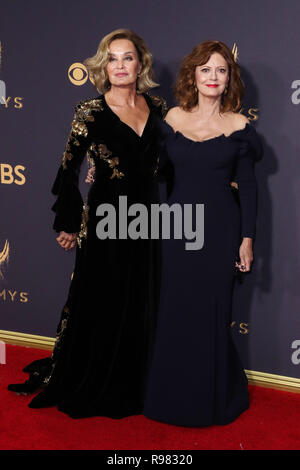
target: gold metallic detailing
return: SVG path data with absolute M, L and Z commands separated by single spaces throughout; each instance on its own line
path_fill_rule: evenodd
M 80 139 L 88 137 L 88 125 L 87 123 L 95 121 L 95 116 L 91 113 L 105 110 L 103 98 L 98 98 L 79 102 L 79 103 L 76 107 L 76 111 L 72 123 L 72 127 L 64 153 L 63 152 L 62 165 L 63 169 L 66 169 L 68 165 L 68 161 L 72 160 L 74 156 L 73 146 L 81 146 Z M 121 179 L 126 175 L 117 168 L 119 161 L 118 157 L 112 157 L 112 152 L 107 148 L 105 144 L 99 144 L 92 142 L 87 151 L 87 157 L 90 166 L 94 166 L 96 157 L 99 157 L 104 160 L 113 171 L 109 179 L 115 179 L 113 178 Z
M 72 123 L 72 134 L 77 136 L 78 135 L 82 135 L 87 138 L 88 133 L 88 129 L 86 123 L 89 122 L 94 122 L 95 120 L 94 115 L 93 117 L 92 112 L 96 112 L 104 110 L 102 99 L 100 98 L 98 99 L 93 99 L 79 102 L 79 103 L 76 107 L 76 111 Z
M 82 135 L 86 138 L 88 134 L 88 130 L 86 124 L 82 121 L 78 121 L 74 119 L 72 122 L 72 134 L 78 136 L 78 135 Z
M 96 112 L 104 110 L 102 98 L 98 98 L 100 99 L 95 99 L 87 100 L 79 102 L 77 106 L 76 105 L 76 110 L 73 122 L 76 121 L 76 123 L 94 122 L 95 120 L 94 115 L 93 117 L 92 112 Z
M 110 179 L 112 179 L 116 177 L 119 179 L 120 179 L 125 176 L 124 175 L 124 174 L 117 169 L 115 167 L 113 170 L 112 176 L 111 174 Z
M 86 202 L 85 202 L 83 206 L 81 227 L 79 234 L 78 232 L 77 241 L 77 243 L 79 247 L 80 249 L 82 244 L 82 239 L 87 237 L 87 230 L 88 214 L 89 208 Z
M 63 309 L 61 319 L 58 326 L 56 336 L 56 338 L 53 351 L 51 357 L 52 362 L 51 369 L 50 373 L 44 378 L 43 383 L 44 385 L 48 385 L 51 378 L 57 362 L 58 356 L 60 353 L 62 348 L 64 335 L 65 335 L 65 331 L 67 327 L 70 311 L 69 307 L 66 304 Z
M 236 44 L 235 42 L 232 48 L 232 52 L 234 59 L 235 62 L 237 62 L 238 58 L 238 49 Z
M 151 98 L 152 102 L 156 107 L 161 108 L 162 116 L 163 119 L 167 113 L 168 109 L 167 104 L 165 99 L 159 96 L 155 95 L 147 95 Z
M 9 242 L 10 241 L 6 240 L 2 251 L 0 253 L 0 267 L 5 264 L 3 263 L 8 263 L 9 259 L 9 255 L 10 247 Z M 4 279 L 4 276 L 0 268 L 0 279 Z
M 105 144 L 99 144 L 98 147 L 98 151 L 101 159 L 103 159 L 113 171 L 111 177 L 110 175 L 110 179 L 112 179 L 116 177 L 120 179 L 125 176 L 124 174 L 115 167 L 119 165 L 119 158 L 117 157 L 111 157 L 112 153 L 107 147 Z
M 29 334 L 21 332 L 17 332 L 4 330 L 0 330 L 0 340 L 8 344 L 24 346 L 28 347 L 41 349 L 52 350 L 54 346 L 55 342 L 55 338 L 51 337 L 47 337 L 38 335 Z
M 70 145 L 72 137 L 71 134 L 69 138 L 64 153 L 63 152 L 62 165 L 64 169 L 65 169 L 67 165 L 67 161 L 70 160 L 68 161 L 72 160 L 73 156 L 73 154 L 69 151 L 71 151 L 71 147 Z
M 78 118 L 89 121 L 94 121 L 94 117 L 91 114 L 91 112 L 96 111 L 103 111 L 104 109 L 103 99 L 102 98 L 98 98 L 96 99 L 91 99 L 83 101 L 80 101 L 77 106 L 77 110 Z
M 268 388 L 283 390 L 296 393 L 300 393 L 300 378 L 285 376 L 263 372 L 259 372 L 251 370 L 245 370 L 249 383 L 253 385 Z M 0 330 L 0 340 L 8 344 L 48 350 L 51 350 L 55 344 L 55 338 L 19 332 L 4 330 Z
M 105 159 L 109 157 L 112 153 L 107 147 L 105 144 L 99 144 L 98 147 L 98 149 L 100 156 L 101 159 Z
M 70 134 L 68 138 L 68 142 L 65 150 L 63 154 L 62 163 L 63 168 L 66 169 L 67 167 L 67 161 L 72 160 L 73 156 L 71 148 L 71 145 L 80 146 L 80 141 L 76 138 L 79 136 L 86 138 L 88 135 L 88 129 L 87 122 L 94 122 L 95 118 L 92 113 L 104 110 L 102 97 L 97 99 L 93 99 L 82 101 L 77 104 L 74 116 L 72 121 Z
M 87 157 L 89 168 L 90 169 L 91 167 L 95 166 L 95 155 L 93 155 L 96 151 L 96 144 L 94 143 L 92 143 L 89 148 L 87 152 Z

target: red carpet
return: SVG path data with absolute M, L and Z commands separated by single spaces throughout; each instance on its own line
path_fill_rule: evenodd
M 234 422 L 226 426 L 215 426 L 204 428 L 184 428 L 155 422 L 142 416 L 131 417 L 120 420 L 98 417 L 75 420 L 58 411 L 55 407 L 37 410 L 28 408 L 27 404 L 32 397 L 18 396 L 6 390 L 7 384 L 25 381 L 29 375 L 22 373 L 22 368 L 31 361 L 48 355 L 48 351 L 7 345 L 6 365 L 0 365 L 0 450 L 35 450 L 39 449 L 60 450 L 74 449 L 137 450 L 265 450 L 300 450 L 300 394 L 285 392 L 250 386 L 251 407 Z

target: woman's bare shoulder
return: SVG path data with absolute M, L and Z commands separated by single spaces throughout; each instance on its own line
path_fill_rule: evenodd
M 227 114 L 229 119 L 234 127 L 236 126 L 239 127 L 245 127 L 246 124 L 250 124 L 248 117 L 241 113 L 232 113 L 232 112 Z
M 166 117 L 171 118 L 175 117 L 182 112 L 181 108 L 179 106 L 175 106 L 175 107 L 170 108 L 166 116 Z
M 177 124 L 178 122 L 182 117 L 183 110 L 178 106 L 175 106 L 169 110 L 165 118 L 165 119 L 167 122 L 169 124 L 173 126 Z
M 249 119 L 244 115 L 240 113 L 228 112 L 226 115 L 228 122 L 232 128 L 233 131 L 239 130 L 244 128 L 246 125 L 250 123 Z

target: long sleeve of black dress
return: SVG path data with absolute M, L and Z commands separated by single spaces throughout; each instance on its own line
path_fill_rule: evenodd
M 56 405 L 59 409 L 73 418 L 92 416 L 104 416 L 119 418 L 142 412 L 145 382 L 154 335 L 160 284 L 160 240 L 115 236 L 99 237 L 97 232 L 100 216 L 96 213 L 100 204 L 109 204 L 114 210 L 118 221 L 120 211 L 119 198 L 126 196 L 128 204 L 144 204 L 147 208 L 159 202 L 157 174 L 159 147 L 159 123 L 165 112 L 166 106 L 162 98 L 143 94 L 150 111 L 142 135 L 137 134 L 134 129 L 124 122 L 110 109 L 103 95 L 79 103 L 76 107 L 71 129 L 58 173 L 52 189 L 57 198 L 53 208 L 55 215 L 54 230 L 70 233 L 78 232 L 74 272 L 66 300 L 62 309 L 54 347 L 51 357 L 35 361 L 22 369 L 30 374 L 29 380 L 22 384 L 9 384 L 9 390 L 19 393 L 31 393 L 40 388 L 44 389 L 29 403 L 30 409 Z M 78 187 L 78 178 L 81 164 L 86 154 L 95 166 L 94 182 L 90 186 L 84 206 Z
M 80 167 L 91 141 L 91 124 L 93 117 L 86 112 L 84 105 L 81 101 L 75 108 L 75 113 L 71 125 L 71 129 L 63 156 L 62 161 L 52 188 L 52 193 L 58 197 L 51 209 L 56 213 L 53 227 L 56 232 L 64 231 L 68 233 L 74 233 L 80 230 L 82 208 L 83 202 L 78 186 Z

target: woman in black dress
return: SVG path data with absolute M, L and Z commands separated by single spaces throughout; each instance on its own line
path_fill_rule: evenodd
M 95 56 L 86 62 L 91 77 L 101 94 L 95 98 L 80 102 L 76 107 L 71 131 L 53 189 L 57 199 L 53 207 L 56 214 L 54 228 L 59 234 L 57 239 L 60 245 L 67 250 L 73 247 L 77 240 L 75 269 L 68 296 L 57 331 L 57 338 L 52 356 L 32 363 L 24 369 L 31 377 L 23 384 L 10 384 L 9 389 L 19 393 L 33 392 L 40 387 L 44 388 L 28 405 L 32 408 L 54 406 L 74 418 L 99 415 L 116 418 L 142 413 L 145 379 L 154 329 L 159 287 L 159 241 L 142 239 L 99 239 L 95 228 L 101 218 L 95 214 L 99 204 L 109 203 L 115 208 L 118 221 L 119 196 L 127 196 L 127 204 L 142 203 L 147 207 L 158 201 L 157 169 L 158 147 L 158 124 L 166 110 L 165 101 L 159 97 L 151 96 L 145 93 L 154 86 L 151 55 L 143 40 L 136 34 L 127 30 L 117 30 L 103 38 Z M 84 206 L 78 188 L 78 177 L 82 161 L 87 154 L 95 168 L 95 177 Z
M 144 411 L 144 415 L 155 420 L 186 426 L 199 426 L 229 423 L 249 406 L 247 379 L 230 334 L 232 295 L 236 270 L 246 273 L 250 271 L 253 255 L 252 245 L 255 234 L 256 208 L 256 184 L 254 164 L 261 156 L 261 144 L 256 132 L 246 117 L 239 113 L 243 89 L 239 68 L 227 46 L 217 41 L 209 41 L 197 46 L 183 61 L 175 91 L 180 105 L 170 110 L 162 127 L 164 138 L 161 154 L 161 163 L 172 163 L 174 176 L 173 189 L 167 204 L 204 204 L 204 243 L 201 249 L 186 250 L 186 239 L 171 239 L 162 241 L 162 277 L 161 296 L 152 362 L 149 373 Z M 238 183 L 239 204 L 231 187 L 232 180 Z

